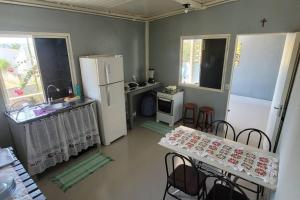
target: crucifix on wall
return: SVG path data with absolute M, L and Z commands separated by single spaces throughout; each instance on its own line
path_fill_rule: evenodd
M 265 27 L 266 21 L 267 23 L 267 19 L 265 18 L 264 17 L 261 21 L 262 27 Z

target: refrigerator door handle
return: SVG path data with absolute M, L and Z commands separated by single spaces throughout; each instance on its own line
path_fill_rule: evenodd
M 106 80 L 106 84 L 109 84 L 110 83 L 109 76 L 109 67 L 108 69 L 109 66 L 105 63 L 104 62 L 105 72 Z
M 107 101 L 107 105 L 110 106 L 111 102 L 110 89 L 109 87 L 111 86 L 107 85 L 106 86 L 106 91 Z

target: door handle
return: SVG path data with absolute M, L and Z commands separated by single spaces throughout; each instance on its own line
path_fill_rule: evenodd
M 105 62 L 104 64 L 105 72 L 106 80 L 106 84 L 109 84 L 109 80 L 110 82 L 109 77 L 109 70 L 107 65 L 106 64 Z
M 159 97 L 158 100 L 164 101 L 167 102 L 172 102 L 172 100 L 167 99 Z
M 107 85 L 106 84 L 106 89 L 107 101 L 107 105 L 110 106 L 111 102 L 110 89 L 109 87 L 111 86 Z
M 283 107 L 281 104 L 279 107 L 275 106 L 274 107 L 275 111 L 276 109 L 278 113 L 278 117 L 280 117 L 282 114 Z

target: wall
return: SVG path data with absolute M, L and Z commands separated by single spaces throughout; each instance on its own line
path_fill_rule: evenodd
M 294 84 L 287 111 L 281 134 L 280 143 L 278 151 L 280 155 L 279 160 L 280 160 L 278 181 L 277 190 L 271 194 L 271 200 L 295 199 L 299 199 L 300 193 L 299 189 L 300 165 L 299 155 L 300 153 L 300 144 L 299 146 L 300 136 L 299 132 L 300 126 L 300 100 L 300 68 L 298 65 L 298 70 Z
M 261 33 L 286 32 L 294 32 L 300 30 L 300 5 L 299 0 L 245 0 L 241 0 L 236 2 L 226 4 L 201 11 L 192 12 L 154 21 L 150 23 L 150 65 L 156 66 L 156 78 L 164 84 L 178 84 L 179 59 L 180 41 L 180 36 L 208 34 L 231 34 L 228 64 L 226 74 L 226 83 L 229 84 L 230 80 L 235 40 L 237 34 Z M 217 119 L 224 119 L 226 114 L 227 99 L 228 95 L 228 90 L 221 92 L 214 92 L 201 89 L 185 88 L 185 101 L 197 103 L 199 105 L 205 105 L 212 106 L 215 110 Z M 261 26 L 260 21 L 264 16 L 268 21 L 264 28 Z
M 238 67 L 234 68 L 232 84 L 231 89 L 231 93 L 236 95 L 243 96 L 272 101 L 273 96 L 276 83 L 281 60 L 286 36 L 283 34 L 266 34 L 261 35 L 242 35 L 238 37 L 238 38 L 241 43 L 241 52 L 240 63 Z
M 98 16 L 53 10 L 38 8 L 10 5 L 4 4 L 0 4 L 0 31 L 19 31 L 42 32 L 59 32 L 70 33 L 75 63 L 77 71 L 77 76 L 80 78 L 78 57 L 82 55 L 97 54 L 122 54 L 124 57 L 124 62 L 125 80 L 129 80 L 132 75 L 135 75 L 143 80 L 145 72 L 145 34 L 144 23 L 111 18 Z M 5 109 L 2 96 L 0 98 L 0 146 L 9 144 L 9 136 L 7 123 L 3 115 Z

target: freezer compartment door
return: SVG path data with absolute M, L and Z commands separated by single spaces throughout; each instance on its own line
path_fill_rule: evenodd
M 80 58 L 80 65 L 82 82 L 83 90 L 85 96 L 88 97 L 98 100 L 99 100 L 99 90 L 97 86 L 99 83 L 99 79 L 97 73 L 98 72 L 97 65 L 97 61 L 96 59 Z
M 97 59 L 98 67 L 99 81 L 99 85 L 103 86 L 103 85 L 115 83 L 124 80 L 123 61 L 123 57 L 121 56 L 113 56 L 111 57 L 102 57 Z
M 122 136 L 127 134 L 126 119 L 125 102 L 124 85 L 124 81 L 117 83 L 104 86 L 100 86 L 100 93 L 101 97 L 100 106 L 100 126 L 102 137 L 102 141 L 103 139 L 105 145 L 109 145 L 113 141 Z

